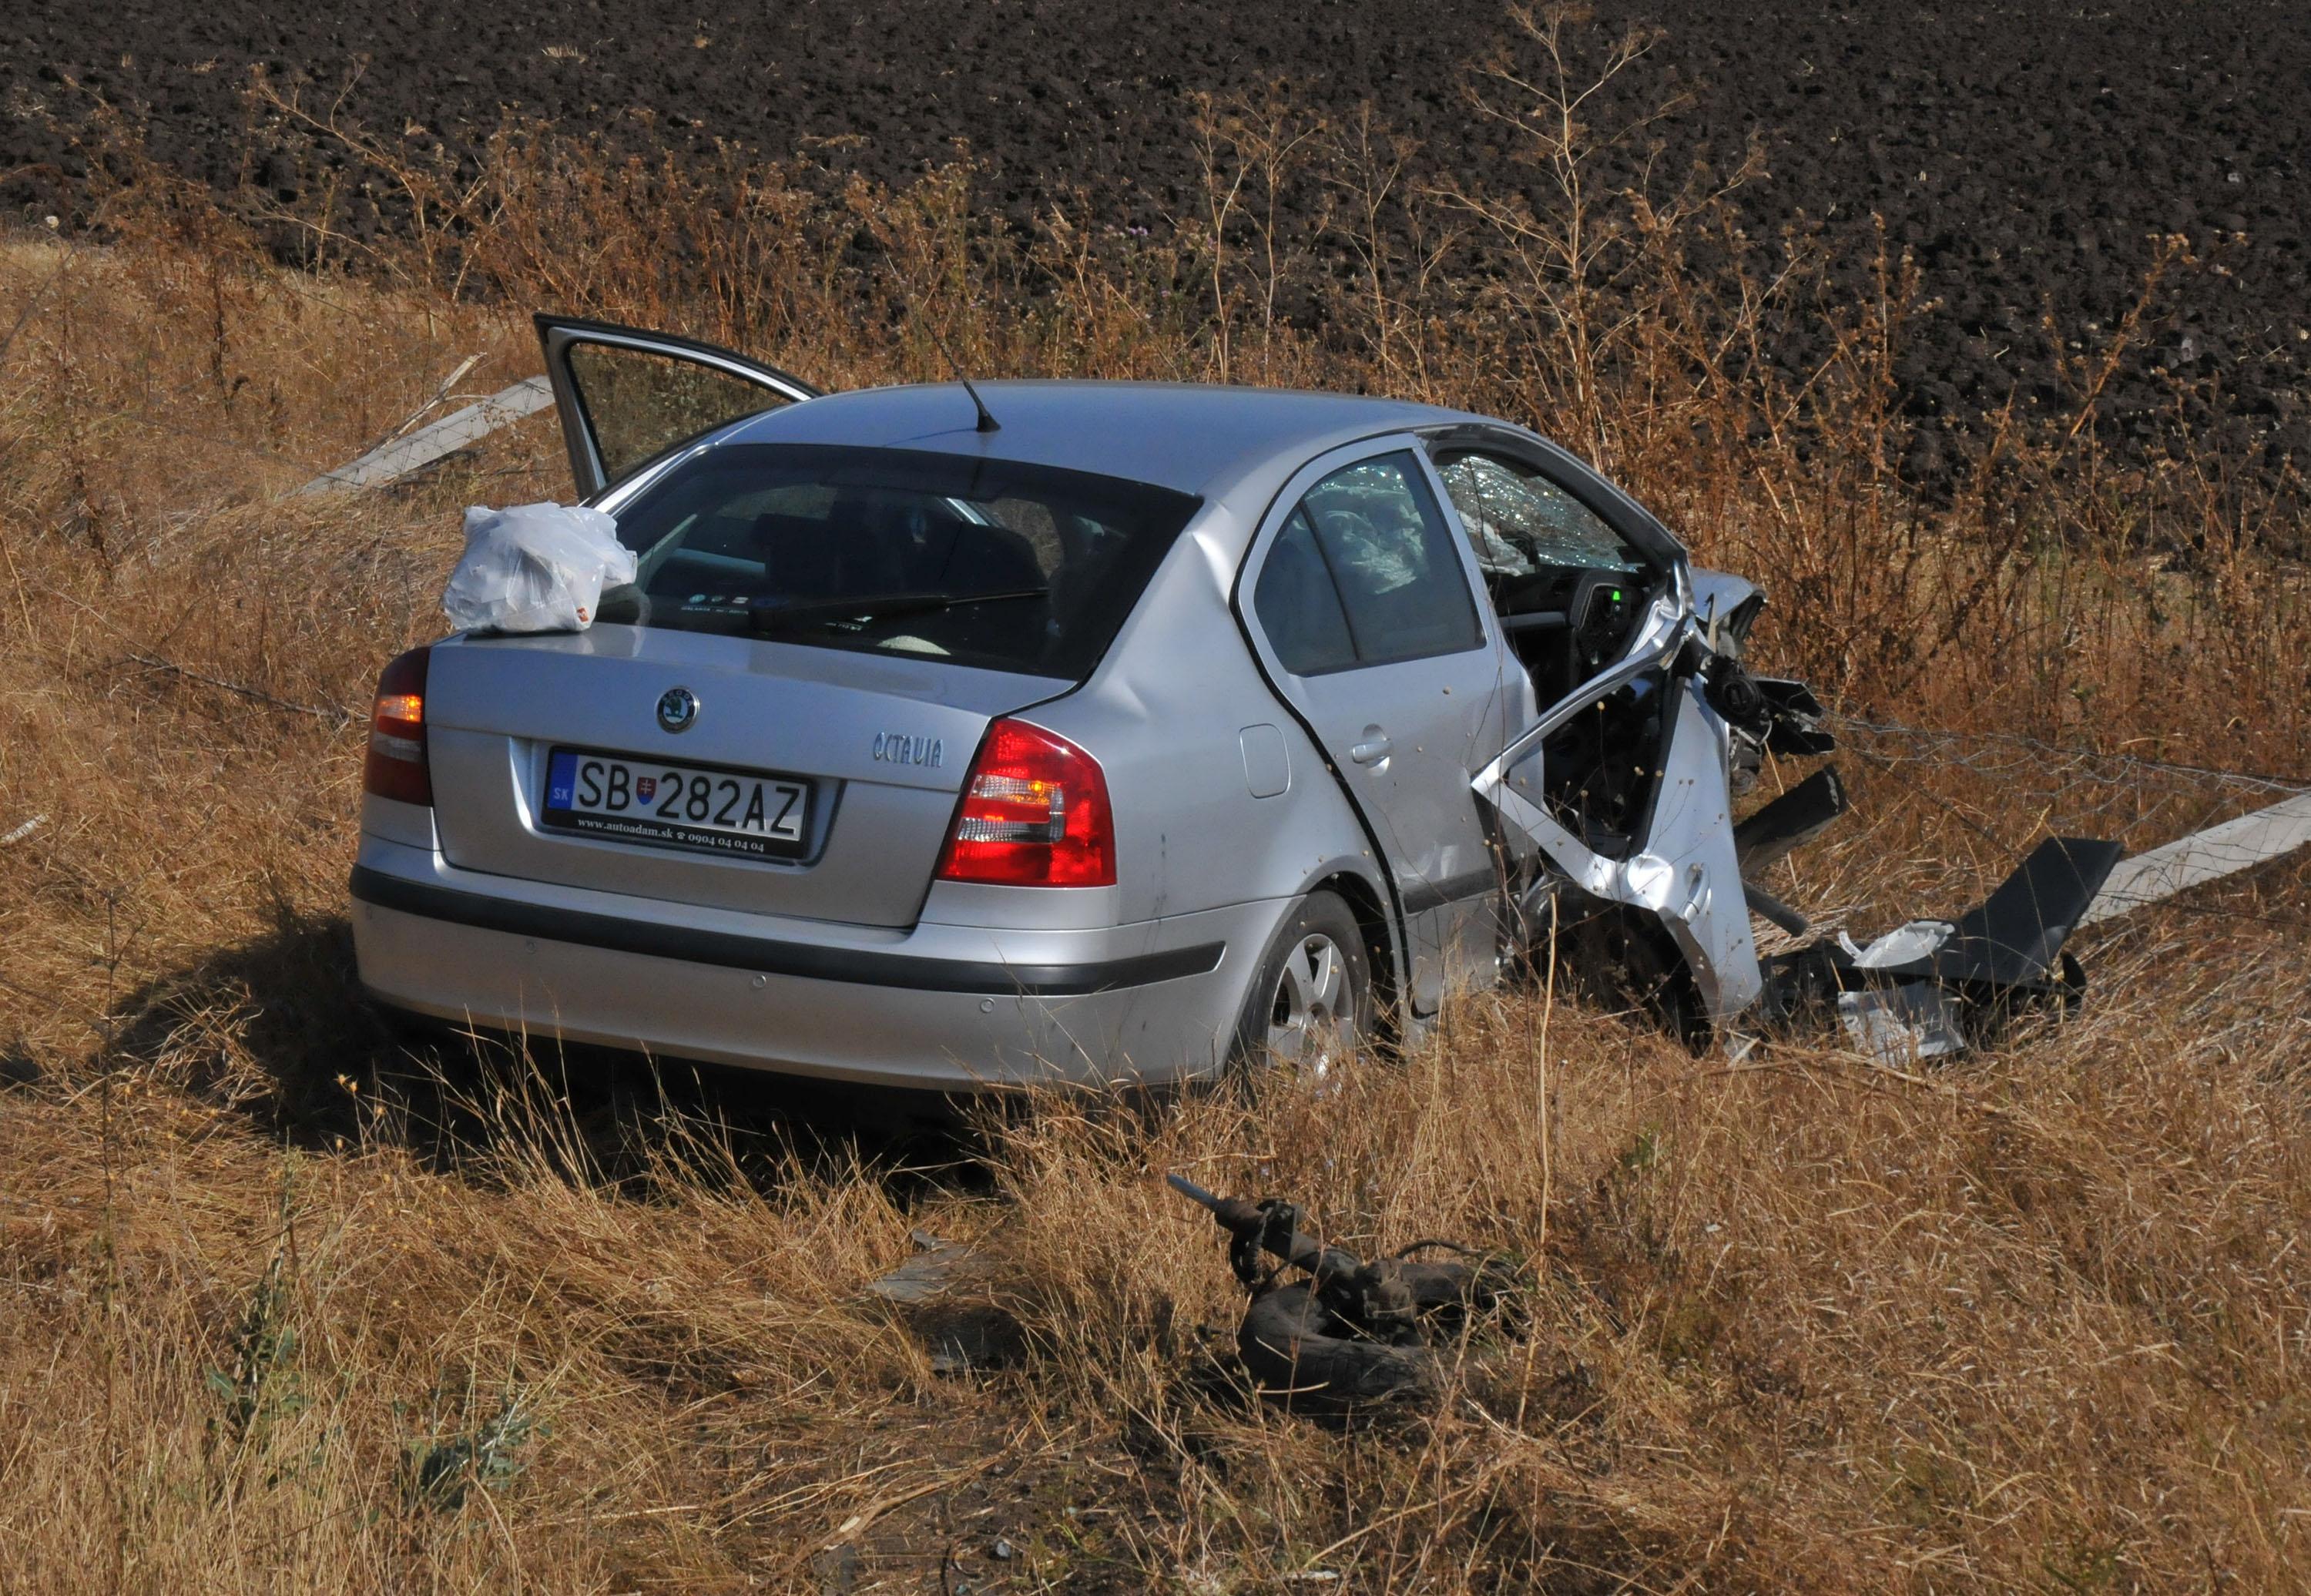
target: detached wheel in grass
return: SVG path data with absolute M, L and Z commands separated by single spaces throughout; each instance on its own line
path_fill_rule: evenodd
M 1297 903 L 1267 950 L 1255 974 L 1238 1027 L 1234 1062 L 1239 1073 L 1273 1068 L 1323 1082 L 1335 1073 L 1344 1057 L 1374 1033 L 1374 996 L 1369 957 L 1361 928 L 1347 903 L 1334 893 L 1319 889 Z

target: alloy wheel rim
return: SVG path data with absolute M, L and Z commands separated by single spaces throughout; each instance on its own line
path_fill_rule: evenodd
M 1271 1057 L 1321 1081 L 1332 1072 L 1354 1019 L 1350 1010 L 1353 997 L 1347 963 L 1339 944 L 1326 933 L 1315 932 L 1302 937 L 1285 958 L 1269 1007 L 1267 1045 Z

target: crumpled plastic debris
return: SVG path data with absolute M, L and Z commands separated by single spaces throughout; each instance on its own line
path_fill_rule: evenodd
M 532 632 L 582 631 L 593 623 L 603 587 L 633 581 L 638 570 L 635 554 L 618 542 L 615 518 L 595 509 L 540 502 L 504 509 L 469 507 L 465 515 L 466 548 L 442 597 L 443 610 L 459 630 Z
M 1957 1020 L 1951 998 L 1945 989 L 1928 981 L 1913 981 L 1885 989 L 1867 989 L 1837 995 L 1838 1018 L 1851 1041 L 1880 1065 L 1899 1068 L 1915 1061 L 1954 1055 L 1967 1051 L 1968 1042 Z
M 1957 1019 L 1949 992 L 1932 981 L 1918 981 L 1883 989 L 1867 989 L 1840 993 L 1836 1000 L 1838 1016 L 1850 1040 L 1880 1064 L 1897 1068 L 1919 1060 L 1966 1051 L 1967 1042 Z M 1859 969 L 1881 969 L 1928 959 L 1955 935 L 1956 926 L 1946 921 L 1919 920 L 1907 923 L 1861 947 L 1841 931 L 1837 942 Z

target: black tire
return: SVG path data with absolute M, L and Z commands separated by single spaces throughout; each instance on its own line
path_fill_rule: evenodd
M 1424 1403 L 1433 1399 L 1443 1381 L 1435 1355 L 1424 1347 L 1398 1347 L 1365 1339 L 1332 1313 L 1306 1282 L 1272 1287 L 1251 1301 L 1239 1327 L 1238 1353 L 1256 1388 L 1295 1411 L 1320 1414 L 1346 1414 L 1389 1402 Z
M 1376 1027 L 1374 990 L 1365 930 L 1344 899 L 1321 888 L 1307 894 L 1290 911 L 1261 957 L 1240 1016 L 1231 1056 L 1231 1068 L 1239 1074 L 1270 1067 L 1325 1074 L 1339 1055 L 1374 1037 Z M 1337 970 L 1338 984 L 1328 982 L 1324 971 Z

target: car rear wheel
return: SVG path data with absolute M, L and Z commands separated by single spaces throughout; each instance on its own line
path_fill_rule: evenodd
M 1300 900 L 1273 940 L 1257 970 L 1237 1031 L 1234 1061 L 1239 1071 L 1272 1068 L 1323 1082 L 1335 1075 L 1343 1061 L 1374 1030 L 1374 999 L 1369 955 L 1361 926 L 1345 901 L 1332 892 L 1319 890 Z

